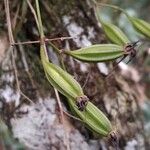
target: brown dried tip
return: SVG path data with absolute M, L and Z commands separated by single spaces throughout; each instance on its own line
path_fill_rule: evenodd
M 135 46 L 137 46 L 137 43 L 140 41 L 136 41 L 136 42 L 126 44 L 124 49 L 125 53 L 125 55 L 131 55 L 129 56 L 134 57 L 136 55 L 136 51 Z
M 116 131 L 113 131 L 109 134 L 108 139 L 108 140 L 113 147 L 115 147 L 116 150 L 119 150 L 119 141 Z
M 83 111 L 85 108 L 89 100 L 89 98 L 85 95 L 77 97 L 76 101 L 76 105 L 80 111 Z
M 127 63 L 127 64 L 136 56 L 137 50 L 134 48 L 136 47 L 138 42 L 140 41 L 138 39 L 138 41 L 131 43 L 127 43 L 129 44 L 125 45 L 124 52 L 125 50 L 124 58 L 129 55 L 129 59 Z

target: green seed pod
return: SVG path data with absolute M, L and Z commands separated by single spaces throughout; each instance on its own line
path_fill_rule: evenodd
M 108 136 L 112 131 L 112 126 L 109 120 L 108 119 L 101 110 L 100 110 L 93 104 L 89 101 L 86 106 L 85 110 L 83 111 L 79 111 L 77 107 L 76 108 L 75 103 L 72 99 L 68 99 L 68 101 L 70 105 L 72 111 L 84 122 L 86 126 L 94 132 L 95 132 L 100 135 L 103 136 Z
M 45 72 L 45 73 L 47 77 L 47 78 L 53 87 L 55 87 L 58 91 L 64 95 L 69 98 L 76 99 L 78 99 L 76 98 L 84 95 L 84 94 L 82 89 L 78 82 L 69 74 L 62 69 L 56 65 L 49 62 L 45 57 L 44 50 L 42 46 L 41 47 L 41 58 Z
M 131 17 L 127 16 L 135 29 L 140 33 L 145 36 L 149 38 L 150 38 L 150 23 L 147 22 L 141 19 L 139 19 L 135 17 Z
M 65 51 L 64 53 L 69 55 L 79 60 L 89 62 L 101 62 L 113 60 L 118 58 L 124 55 L 124 51 L 122 46 L 117 45 L 113 44 L 96 44 L 98 45 L 94 45 L 87 47 L 72 51 Z
M 127 37 L 121 30 L 121 29 L 114 25 L 110 23 L 102 22 L 102 26 L 106 35 L 109 39 L 111 41 L 116 44 L 121 45 L 125 45 L 126 43 L 130 43 L 129 39 Z
M 76 80 L 74 80 L 74 78 L 62 69 L 59 67 L 49 62 L 44 52 L 44 48 L 42 44 L 40 49 L 41 53 L 41 59 L 44 69 L 46 76 L 49 81 L 52 85 L 54 87 L 60 92 L 68 98 L 68 101 L 74 112 L 80 117 L 91 130 L 103 136 L 107 136 L 111 134 L 112 128 L 110 121 L 107 118 L 97 107 L 90 102 L 88 102 L 88 99 L 84 94 L 81 87 L 80 86 Z

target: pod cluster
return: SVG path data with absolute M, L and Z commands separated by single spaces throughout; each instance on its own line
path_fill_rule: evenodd
M 70 74 L 65 71 L 60 67 L 52 63 L 46 58 L 46 54 L 44 45 L 41 45 L 40 49 L 41 55 L 41 59 L 45 73 L 46 76 L 51 85 L 55 88 L 62 94 L 67 97 L 67 99 L 72 111 L 83 121 L 88 128 L 97 133 L 103 136 L 113 135 L 112 134 L 113 129 L 110 122 L 103 112 L 96 107 L 95 105 L 90 102 L 88 98 L 84 93 L 80 85 Z M 120 57 L 125 57 L 129 55 L 131 59 L 132 57 L 136 56 L 136 51 L 135 47 L 137 43 L 136 41 L 132 43 L 119 27 L 118 27 L 113 24 L 105 22 L 100 19 L 102 26 L 103 29 L 105 33 L 108 38 L 113 44 L 98 44 L 71 51 L 64 51 L 63 53 L 81 61 L 90 62 L 104 62 L 114 60 Z M 140 19 L 126 15 L 135 29 L 140 33 L 149 38 L 150 38 L 150 24 Z
M 41 59 L 45 73 L 46 76 L 51 85 L 55 88 L 61 93 L 65 96 L 67 97 L 69 105 L 70 105 L 73 112 L 75 112 L 80 119 L 82 119 L 86 125 L 87 126 L 93 131 L 101 135 L 105 136 L 109 135 L 112 130 L 112 127 L 110 122 L 106 116 L 94 105 L 91 103 L 86 95 L 84 95 L 83 91 L 79 83 L 68 73 L 58 66 L 48 61 L 46 58 L 43 45 L 41 45 Z

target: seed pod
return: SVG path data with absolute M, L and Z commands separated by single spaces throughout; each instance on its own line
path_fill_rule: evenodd
M 81 87 L 78 83 L 72 76 L 56 65 L 55 65 L 51 63 L 46 59 L 46 55 L 45 54 L 43 45 L 41 45 L 40 53 L 41 55 L 41 59 L 46 76 L 48 80 L 51 84 L 54 87 L 61 93 L 67 97 L 73 98 L 75 99 L 80 96 L 83 95 L 84 95 Z
M 150 23 L 147 22 L 141 19 L 139 19 L 135 17 L 131 17 L 127 16 L 135 29 L 140 33 L 149 38 L 150 38 Z
M 102 26 L 106 35 L 109 39 L 111 41 L 116 44 L 121 45 L 125 45 L 125 44 L 130 42 L 126 35 L 121 31 L 121 29 L 114 25 L 110 23 L 102 22 Z
M 53 64 L 48 62 L 44 62 L 44 64 L 43 64 L 45 69 L 46 75 L 49 81 L 52 85 L 53 86 L 60 92 L 67 97 L 75 99 L 80 96 L 84 95 L 83 92 L 82 88 L 81 87 L 77 81 L 69 74 L 59 67 Z
M 41 46 L 41 58 L 45 73 L 50 83 L 60 92 L 68 98 L 69 103 L 72 108 L 72 109 L 85 123 L 90 129 L 99 134 L 103 136 L 107 136 L 111 134 L 112 128 L 111 124 L 105 115 L 94 105 L 90 102 L 87 103 L 88 98 L 85 96 L 82 90 L 82 89 L 76 80 L 74 80 L 72 76 L 59 67 L 49 62 L 45 55 L 43 46 Z M 77 107 L 75 106 L 76 104 L 77 106 Z M 86 108 L 83 107 L 86 106 Z M 86 119 L 85 117 L 86 115 Z
M 94 132 L 95 132 L 102 136 L 108 136 L 112 131 L 112 126 L 109 120 L 108 119 L 101 110 L 100 110 L 93 104 L 89 101 L 87 104 L 87 105 L 84 111 L 79 111 L 78 108 L 75 107 L 75 103 L 72 99 L 68 99 L 68 101 L 70 105 L 72 111 L 84 122 L 86 126 Z
M 82 61 L 91 62 L 101 62 L 108 61 L 116 59 L 124 55 L 123 47 L 118 45 L 112 44 L 96 44 L 98 45 L 94 45 L 87 47 L 72 51 L 65 51 L 64 53 L 69 55 L 73 57 Z

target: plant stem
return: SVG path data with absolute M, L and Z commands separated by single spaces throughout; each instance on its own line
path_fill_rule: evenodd
M 113 9 L 118 10 L 122 12 L 129 18 L 130 18 L 130 17 L 127 12 L 123 9 L 115 5 L 110 4 L 98 3 L 98 2 L 94 4 L 96 5 L 105 7 L 109 7 Z
M 36 0 L 36 6 L 37 14 L 39 25 L 39 29 L 41 40 L 41 42 L 45 43 L 43 42 L 45 37 L 44 34 L 42 22 L 40 10 L 39 6 L 39 2 L 40 1 Z M 60 53 L 59 49 L 54 45 L 50 42 L 49 43 L 57 53 Z M 47 54 L 45 44 L 44 45 L 45 49 L 44 47 L 45 51 L 46 56 Z M 48 60 L 48 55 L 47 58 Z
M 41 61 L 43 61 L 43 59 L 46 59 L 46 61 L 50 61 L 49 60 L 47 52 L 45 43 L 44 39 L 45 37 L 43 29 L 42 21 L 41 16 L 39 4 L 39 1 L 37 0 L 35 0 L 36 4 L 37 17 L 38 19 L 39 25 L 39 29 L 41 44 L 40 43 L 41 47 L 40 49 L 42 50 L 40 50 L 41 56 Z
M 44 34 L 42 22 L 40 10 L 39 5 L 39 1 L 38 0 L 34 0 L 36 1 L 36 8 L 37 14 L 39 25 L 39 30 L 41 38 L 41 39 L 44 38 Z
M 49 41 L 50 46 L 54 49 L 57 54 L 60 54 L 60 50 L 51 42 Z

